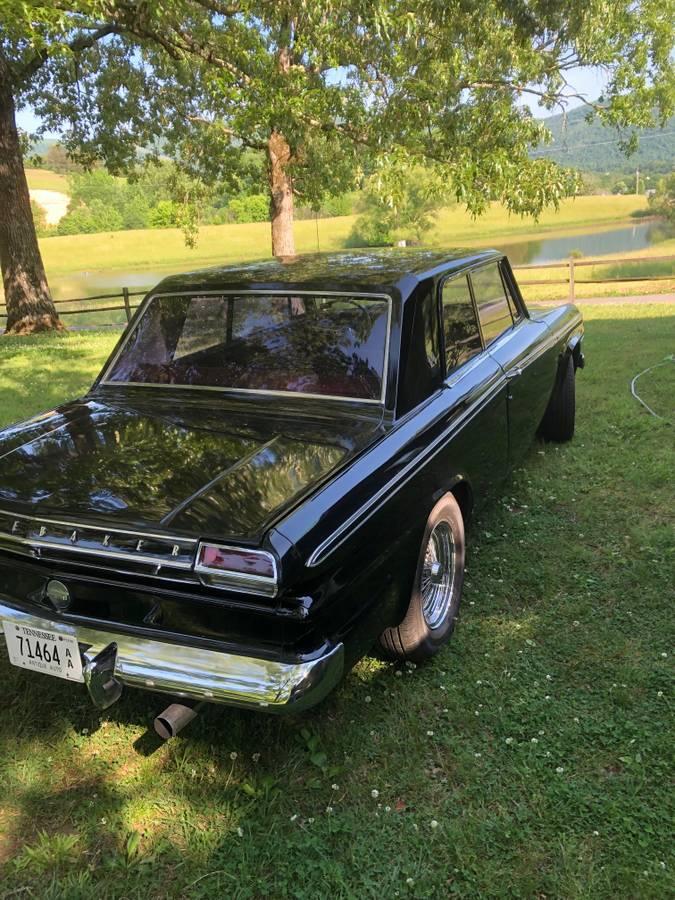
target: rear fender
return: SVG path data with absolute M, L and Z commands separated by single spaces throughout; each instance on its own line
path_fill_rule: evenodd
M 585 358 L 582 350 L 583 332 L 577 332 L 570 337 L 566 347 L 566 352 L 563 356 L 559 370 L 563 368 L 562 364 L 569 354 L 571 354 L 575 369 L 585 368 Z

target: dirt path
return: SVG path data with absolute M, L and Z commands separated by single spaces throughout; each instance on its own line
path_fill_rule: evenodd
M 71 198 L 67 194 L 56 191 L 41 189 L 30 189 L 30 198 L 43 208 L 46 216 L 47 224 L 52 225 L 57 224 L 66 212 Z

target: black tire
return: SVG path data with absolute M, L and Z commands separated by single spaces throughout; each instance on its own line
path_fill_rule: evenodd
M 459 505 L 452 494 L 446 494 L 436 505 L 429 516 L 422 541 L 409 606 L 403 621 L 397 626 L 384 630 L 379 640 L 384 653 L 391 659 L 422 662 L 433 656 L 449 639 L 454 629 L 459 609 L 464 573 L 465 537 L 463 517 Z M 433 557 L 437 561 L 439 554 L 445 560 L 452 559 L 450 575 L 450 564 L 442 566 L 441 581 L 430 579 L 429 559 Z M 437 588 L 441 597 L 437 608 L 430 603 L 430 594 Z M 447 550 L 445 556 L 435 552 L 438 548 Z M 423 578 L 426 586 L 426 595 L 423 590 Z M 437 614 L 432 615 L 432 607 Z
M 561 369 L 541 425 L 540 432 L 543 439 L 558 442 L 563 442 L 571 440 L 574 434 L 575 426 L 575 368 L 572 356 L 568 355 L 561 365 Z

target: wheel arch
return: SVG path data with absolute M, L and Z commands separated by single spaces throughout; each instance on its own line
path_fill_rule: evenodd
M 448 493 L 452 494 L 456 501 L 463 518 L 465 526 L 470 521 L 474 503 L 473 490 L 468 480 L 462 477 L 458 477 L 454 481 Z
M 561 356 L 560 364 L 571 355 L 575 369 L 584 368 L 585 362 L 584 355 L 582 351 L 583 331 L 578 331 L 571 336 L 567 342 L 565 351 Z
M 468 523 L 471 517 L 474 505 L 474 494 L 469 480 L 463 475 L 456 475 L 447 487 L 437 492 L 433 498 L 433 503 L 429 512 L 429 516 L 437 504 L 444 496 L 451 494 L 456 501 L 460 509 L 465 525 Z

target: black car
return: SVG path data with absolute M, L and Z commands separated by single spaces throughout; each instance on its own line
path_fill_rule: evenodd
M 376 640 L 392 659 L 422 661 L 437 652 L 453 631 L 462 591 L 465 523 L 473 507 L 523 458 L 535 435 L 562 441 L 573 437 L 575 369 L 583 365 L 581 315 L 571 304 L 536 314 L 527 311 L 507 259 L 497 251 L 391 251 L 325 255 L 200 271 L 165 279 L 146 297 L 91 390 L 82 398 L 0 432 L 0 617 L 11 663 L 88 685 L 94 701 L 103 708 L 118 698 L 123 684 L 177 696 L 281 711 L 302 709 L 319 702 Z M 168 733 L 180 725 L 168 715 Z

